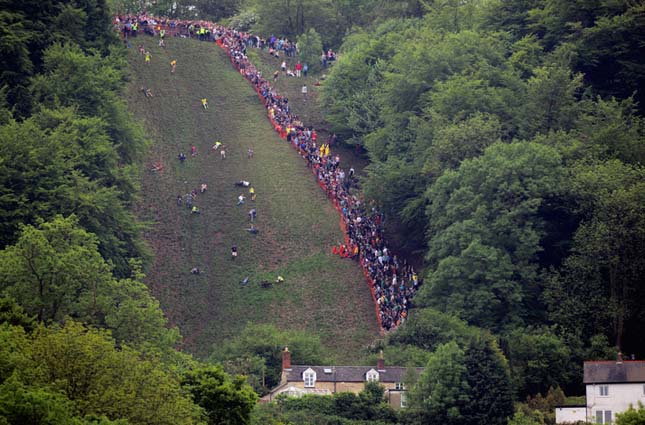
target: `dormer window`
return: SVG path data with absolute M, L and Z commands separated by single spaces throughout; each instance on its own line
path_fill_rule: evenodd
M 375 370 L 374 369 L 370 369 L 366 374 L 366 381 L 369 382 L 378 382 L 379 380 L 379 373 Z
M 313 369 L 309 368 L 303 372 L 303 376 L 304 386 L 307 387 L 312 388 L 310 387 L 315 387 L 316 376 L 316 372 Z

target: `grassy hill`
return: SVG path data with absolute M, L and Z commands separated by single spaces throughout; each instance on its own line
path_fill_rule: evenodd
M 249 84 L 232 67 L 223 50 L 213 44 L 183 39 L 169 39 L 166 49 L 158 48 L 151 37 L 142 37 L 134 40 L 129 56 L 132 77 L 126 98 L 129 108 L 144 124 L 152 143 L 147 164 L 162 163 L 163 172 L 146 171 L 141 183 L 142 198 L 137 208 L 140 218 L 150 224 L 145 236 L 154 251 L 154 260 L 147 272 L 147 281 L 172 323 L 178 325 L 185 338 L 185 348 L 201 357 L 207 355 L 213 345 L 239 332 L 247 322 L 273 323 L 282 328 L 300 329 L 320 336 L 338 361 L 350 361 L 359 356 L 358 349 L 378 336 L 375 312 L 367 285 L 357 263 L 331 255 L 330 247 L 342 239 L 338 215 L 317 185 L 311 172 L 296 152 L 275 134 L 266 117 L 265 110 Z M 208 191 L 194 202 L 203 212 L 192 216 L 187 208 L 176 205 L 176 199 L 202 184 L 208 183 Z M 248 196 L 248 190 L 234 186 L 234 181 L 249 180 L 257 193 L 257 201 L 236 206 L 237 196 L 243 193 Z M 256 223 L 261 233 L 255 236 L 246 231 L 250 207 L 258 211 Z M 261 279 L 274 280 L 278 274 L 285 276 L 285 283 L 267 290 L 258 286 Z M 227 147 L 227 159 L 210 150 L 215 140 L 221 140 Z M 135 47 L 142 42 L 153 55 L 148 66 Z M 236 260 L 231 260 L 230 247 L 236 243 L 240 253 Z M 209 99 L 210 109 L 204 112 L 199 102 L 202 97 Z M 147 99 L 139 89 L 147 86 L 155 96 Z M 177 72 L 171 75 L 169 62 L 177 59 Z M 177 159 L 178 152 L 184 152 L 189 158 L 182 164 Z M 193 266 L 201 267 L 202 275 L 189 274 Z M 246 158 L 249 146 L 256 152 L 253 159 Z M 248 286 L 241 286 L 240 281 L 248 275 L 250 279 Z M 190 155 L 191 145 L 198 149 L 195 158 Z

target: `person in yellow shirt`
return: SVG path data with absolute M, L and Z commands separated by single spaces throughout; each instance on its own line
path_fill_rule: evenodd
M 255 191 L 253 187 L 250 187 L 249 189 L 249 193 L 251 196 L 251 200 L 254 201 L 256 200 L 256 195 Z
M 208 108 L 208 102 L 206 98 L 202 98 L 201 101 L 203 107 L 206 111 Z
M 151 55 L 149 51 L 146 51 L 145 54 L 145 64 L 148 65 L 150 64 L 151 59 Z
M 171 68 L 171 73 L 175 73 L 177 61 L 174 59 L 170 62 Z
M 328 157 L 330 153 L 330 149 L 329 145 L 325 145 L 325 152 L 324 156 L 327 157 Z

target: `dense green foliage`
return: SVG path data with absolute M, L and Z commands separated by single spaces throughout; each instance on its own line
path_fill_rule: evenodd
M 62 327 L 37 327 L 33 333 L 26 333 L 23 328 L 1 324 L 0 329 L 2 359 L 0 392 L 5 396 L 0 399 L 0 417 L 6 418 L 9 423 L 82 423 L 92 417 L 104 416 L 112 420 L 124 419 L 124 423 L 199 423 L 200 411 L 184 393 L 174 372 L 160 368 L 158 359 L 154 357 L 144 358 L 141 353 L 126 346 L 115 348 L 115 342 L 107 332 L 85 327 L 77 322 L 69 321 Z M 34 409 L 28 409 L 23 406 L 33 402 Z
M 636 425 L 640 424 L 645 423 L 645 408 L 642 403 L 639 402 L 637 410 L 633 405 L 626 412 L 620 413 L 616 415 L 616 425 Z
M 239 375 L 233 379 L 223 371 L 222 366 L 207 366 L 187 372 L 182 383 L 191 394 L 195 402 L 205 410 L 210 425 L 242 425 L 250 423 L 250 414 L 257 399 L 255 392 L 246 382 L 245 378 Z
M 100 1 L 77 2 L 76 6 L 53 2 L 11 2 L 3 8 L 3 16 L 11 16 L 22 21 L 12 33 L 15 38 L 24 33 L 23 43 L 13 42 L 10 47 L 15 57 L 3 64 L 0 70 L 0 86 L 4 88 L 7 109 L 0 127 L 0 158 L 0 180 L 2 184 L 0 195 L 0 248 L 16 241 L 20 224 L 35 224 L 39 219 L 50 220 L 57 214 L 68 215 L 74 212 L 85 229 L 99 236 L 101 253 L 107 261 L 111 261 L 118 276 L 125 277 L 132 273 L 128 259 L 144 256 L 145 251 L 140 240 L 139 226 L 129 208 L 135 196 L 137 164 L 145 147 L 142 130 L 130 117 L 121 98 L 121 91 L 125 80 L 124 61 L 117 48 L 106 5 Z M 6 30 L 7 24 L 1 23 L 0 27 Z
M 425 281 L 417 297 L 410 321 L 388 340 L 391 347 L 433 349 L 454 337 L 464 351 L 463 328 L 445 319 L 433 325 L 421 318 L 442 313 L 498 334 L 512 371 L 513 390 L 520 395 L 543 393 L 557 384 L 568 390 L 579 390 L 582 359 L 611 357 L 610 344 L 637 355 L 645 353 L 642 331 L 645 229 L 645 132 L 639 88 L 645 73 L 636 45 L 643 36 L 634 27 L 643 21 L 645 10 L 638 3 L 535 1 L 427 2 L 422 17 L 385 22 L 346 37 L 339 60 L 323 87 L 323 105 L 334 130 L 348 143 L 364 146 L 371 161 L 362 182 L 367 196 L 376 199 L 387 216 L 404 225 L 404 249 L 425 251 Z M 445 395 L 458 411 L 460 401 Z
M 329 396 L 307 395 L 300 398 L 280 398 L 277 403 L 269 405 L 261 405 L 253 412 L 252 423 L 257 425 L 287 423 L 304 423 L 322 425 L 332 424 L 347 425 L 372 424 L 381 425 L 398 423 L 399 419 L 397 413 L 386 402 L 384 398 L 384 389 L 377 383 L 368 383 L 362 392 L 357 395 L 352 393 L 339 393 Z
M 221 362 L 228 373 L 246 375 L 253 388 L 260 394 L 264 394 L 280 383 L 280 375 L 282 371 L 282 351 L 286 346 L 293 353 L 291 358 L 292 364 L 321 364 L 325 363 L 324 351 L 319 338 L 299 331 L 281 331 L 272 325 L 256 325 L 248 323 L 242 333 L 223 344 L 214 347 L 210 360 L 216 362 Z
M 159 305 L 143 282 L 146 253 L 140 234 L 141 227 L 131 209 L 137 195 L 138 170 L 146 145 L 142 129 L 129 115 L 122 97 L 126 80 L 124 52 L 119 46 L 110 23 L 110 14 L 103 0 L 3 2 L 0 23 L 2 33 L 0 69 L 0 218 L 0 424 L 200 424 L 215 416 L 219 423 L 245 423 L 254 405 L 256 395 L 242 377 L 231 378 L 220 369 L 207 367 L 174 349 L 181 338 L 176 328 L 170 328 Z M 229 409 L 233 400 L 240 400 L 236 409 Z

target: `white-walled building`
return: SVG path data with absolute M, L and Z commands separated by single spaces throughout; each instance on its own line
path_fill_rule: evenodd
M 584 362 L 584 383 L 586 387 L 586 407 L 579 406 L 561 407 L 556 408 L 556 423 L 560 424 L 584 421 L 600 424 L 610 424 L 615 422 L 616 414 L 626 411 L 631 405 L 637 407 L 639 401 L 645 405 L 645 361 L 624 361 L 619 357 L 618 361 L 590 361 Z

